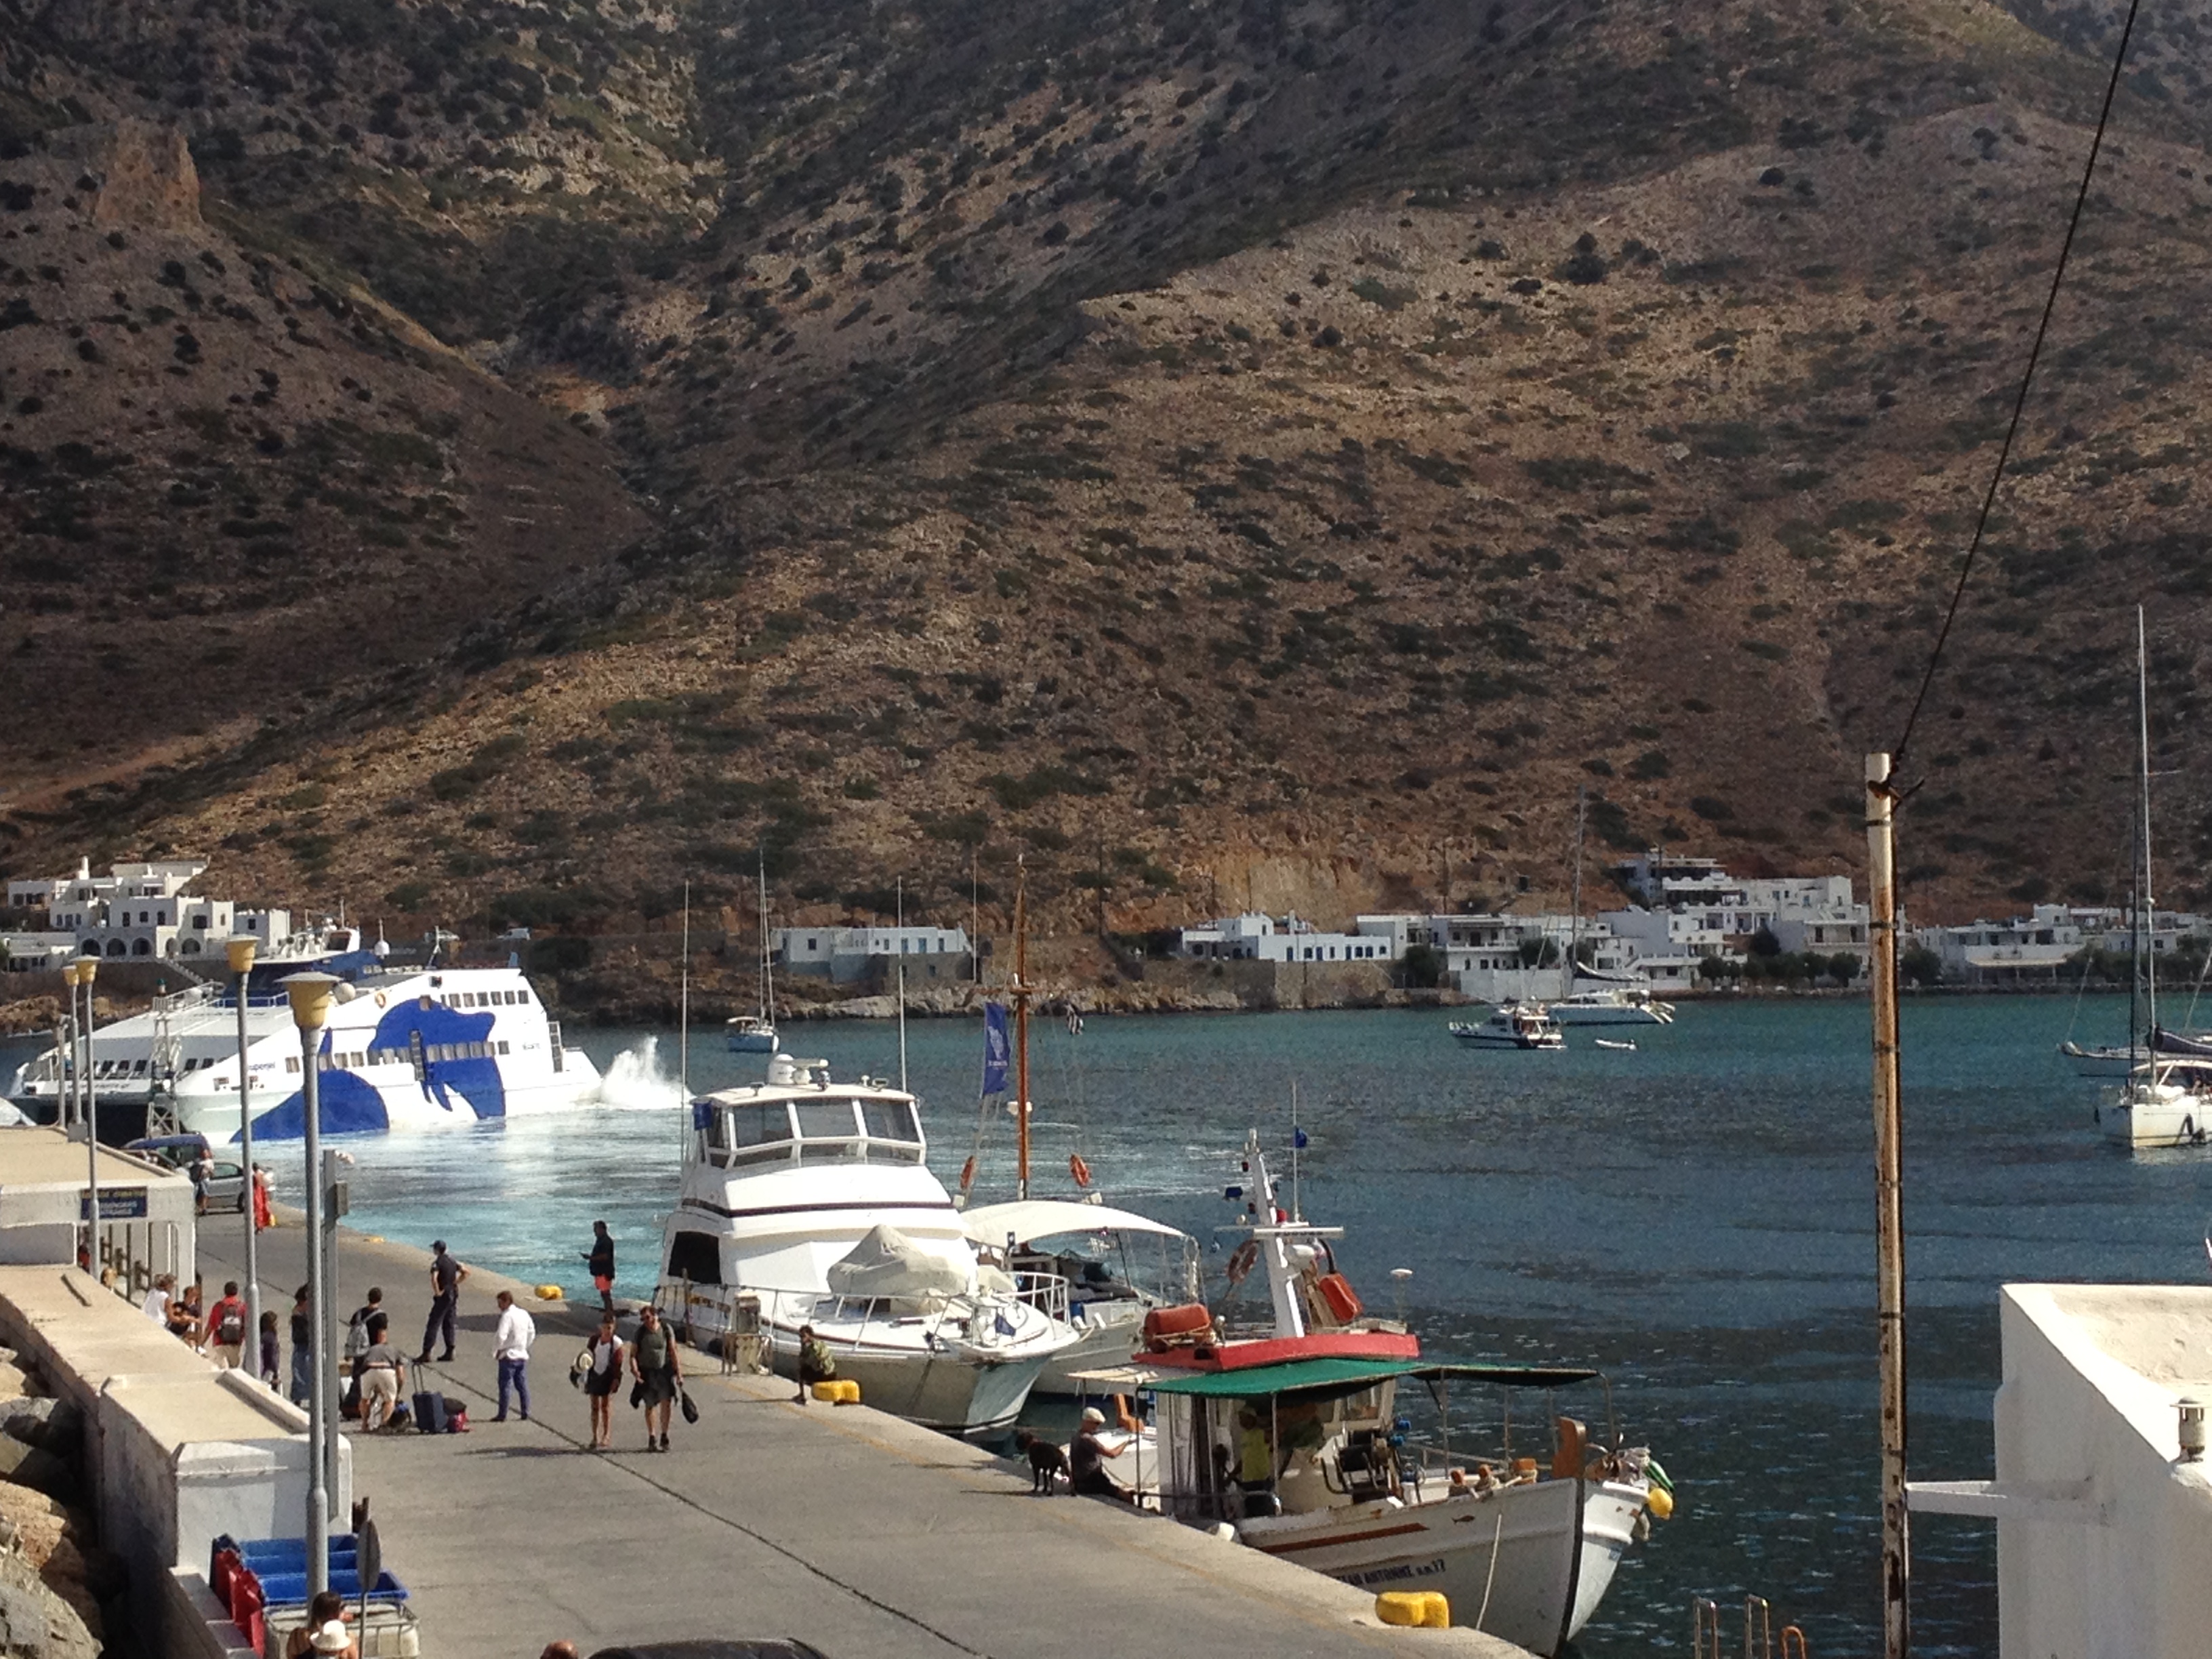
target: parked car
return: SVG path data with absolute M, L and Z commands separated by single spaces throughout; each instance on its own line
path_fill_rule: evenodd
M 229 1209 L 243 1215 L 248 1208 L 250 1185 L 240 1163 L 216 1157 L 205 1137 L 197 1134 L 143 1138 L 128 1143 L 125 1149 L 189 1176 L 196 1162 L 204 1156 L 210 1160 L 211 1170 L 199 1195 L 199 1213 L 213 1209 Z

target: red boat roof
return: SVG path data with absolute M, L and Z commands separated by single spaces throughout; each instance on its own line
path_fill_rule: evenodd
M 1147 1366 L 1219 1371 L 1280 1364 L 1302 1359 L 1329 1358 L 1391 1361 L 1416 1359 L 1419 1352 L 1419 1338 L 1412 1334 L 1371 1330 L 1314 1333 L 1300 1337 L 1269 1337 L 1144 1352 L 1137 1356 Z

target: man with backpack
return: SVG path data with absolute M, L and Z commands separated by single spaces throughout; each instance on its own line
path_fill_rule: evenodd
M 348 1388 L 342 1406 L 342 1415 L 352 1417 L 360 1412 L 362 1357 L 377 1338 L 371 1334 L 371 1325 L 386 1320 L 380 1305 L 384 1296 L 380 1287 L 371 1286 L 364 1304 L 352 1313 L 343 1346 Z
M 218 1365 L 227 1370 L 240 1366 L 247 1333 L 248 1311 L 236 1281 L 226 1281 L 222 1297 L 207 1312 L 203 1352 L 210 1353 Z

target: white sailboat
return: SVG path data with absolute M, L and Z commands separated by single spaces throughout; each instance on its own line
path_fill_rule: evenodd
M 2146 627 L 2142 608 L 2138 606 L 2141 867 L 2134 935 L 2136 954 L 2141 960 L 2143 1045 L 2148 1057 L 2131 1069 L 2125 1083 L 2107 1090 L 2097 1112 L 2106 1140 L 2132 1148 L 2203 1145 L 2212 1136 L 2212 1094 L 2204 1089 L 2212 1068 L 2202 1060 L 2160 1055 L 2155 951 L 2146 947 L 2144 922 L 2155 916 L 2153 887 Z
M 773 978 L 763 854 L 760 861 L 758 880 L 759 975 L 759 1005 L 757 1015 L 731 1017 L 726 1023 L 727 1049 L 732 1053 L 775 1054 L 779 1042 L 775 1018 Z

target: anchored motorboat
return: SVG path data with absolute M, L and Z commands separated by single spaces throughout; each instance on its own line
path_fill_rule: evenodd
M 859 1382 L 866 1403 L 930 1426 L 964 1434 L 1001 1428 L 1016 1419 L 1044 1364 L 1075 1340 L 1067 1325 L 1067 1281 L 1053 1274 L 1001 1273 L 981 1263 L 948 1193 L 925 1164 L 926 1146 L 915 1096 L 874 1079 L 834 1084 L 825 1060 L 772 1057 L 766 1082 L 694 1098 L 680 1201 L 666 1222 L 663 1268 L 655 1299 L 697 1340 L 757 1333 L 775 1368 L 795 1375 L 800 1329 L 809 1325 L 834 1353 L 839 1377 Z
M 1671 1489 L 1644 1448 L 1598 1443 L 1575 1419 L 1557 1418 L 1548 1469 L 1505 1447 L 1486 1460 L 1454 1443 L 1448 1407 L 1451 1383 L 1547 1390 L 1595 1378 L 1581 1368 L 1440 1364 L 1426 1360 L 1403 1324 L 1369 1316 L 1330 1254 L 1340 1228 L 1316 1226 L 1283 1207 L 1255 1135 L 1245 1148 L 1248 1236 L 1231 1259 L 1231 1273 L 1265 1264 L 1273 1321 L 1262 1333 L 1224 1333 L 1202 1307 L 1154 1311 L 1127 1384 L 1154 1399 L 1157 1485 L 1139 1496 L 1193 1525 L 1231 1528 L 1240 1542 L 1364 1589 L 1438 1590 L 1447 1597 L 1453 1623 L 1477 1628 L 1543 1655 L 1556 1654 L 1596 1612 L 1625 1552 L 1649 1532 L 1645 1512 L 1671 1514 Z M 1429 1388 L 1444 1429 L 1439 1446 L 1415 1448 L 1397 1411 L 1397 1388 L 1409 1377 Z
M 1089 1202 L 1033 1200 L 978 1206 L 962 1214 L 969 1236 L 990 1260 L 1024 1281 L 1066 1285 L 1066 1319 L 1075 1341 L 1048 1359 L 1033 1388 L 1038 1395 L 1079 1395 L 1087 1391 L 1078 1371 L 1124 1361 L 1137 1345 L 1145 1316 L 1156 1308 L 1191 1304 L 1200 1296 L 1197 1244 L 1188 1234 L 1139 1214 Z
M 1469 1047 L 1557 1051 L 1565 1048 L 1564 1034 L 1539 1003 L 1508 1003 L 1495 1007 L 1486 1019 L 1480 1022 L 1452 1022 L 1447 1029 L 1460 1043 Z
M 1662 1025 L 1673 1023 L 1676 1013 L 1672 1004 L 1655 999 L 1644 987 L 1607 986 L 1579 990 L 1545 1005 L 1545 1011 L 1557 1024 L 1606 1026 L 1654 1024 Z

